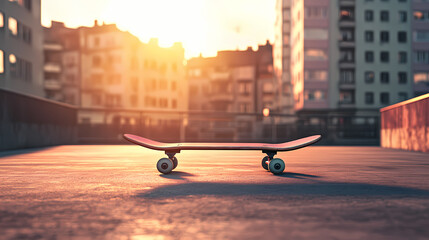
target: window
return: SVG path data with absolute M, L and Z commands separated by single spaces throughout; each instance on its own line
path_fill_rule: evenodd
M 347 49 L 345 50 L 341 50 L 340 53 L 340 62 L 354 62 L 354 50 L 352 49 Z
M 304 74 L 305 80 L 322 81 L 327 81 L 328 79 L 328 72 L 324 70 L 305 70 Z
M 172 81 L 171 84 L 171 90 L 174 91 L 177 89 L 177 85 L 176 81 Z
M 354 10 L 350 8 L 342 8 L 344 9 L 340 9 L 340 20 L 354 20 Z
M 418 73 L 414 73 L 414 83 L 416 84 L 420 84 L 420 83 L 424 84 L 425 83 L 429 85 L 429 73 L 427 72 L 416 72 Z
M 245 82 L 240 82 L 238 85 L 238 92 L 242 95 L 249 95 L 251 91 L 251 83 Z
M 401 84 L 406 84 L 407 82 L 407 73 L 405 72 L 399 72 L 398 75 L 398 83 Z
M 100 43 L 100 38 L 99 37 L 95 37 L 94 40 L 94 45 L 95 47 L 99 47 Z
M 305 18 L 312 19 L 322 19 L 327 18 L 327 8 L 325 7 L 319 7 L 315 6 L 317 7 L 305 7 Z
M 401 23 L 403 23 L 407 22 L 407 12 L 405 11 L 399 11 L 399 19 Z
M 369 63 L 370 62 L 374 62 L 374 53 L 371 51 L 366 51 L 365 54 L 365 61 Z
M 380 34 L 380 42 L 383 43 L 388 43 L 389 41 L 389 32 L 387 31 L 381 31 Z
M 0 51 L 0 74 L 4 73 L 4 68 L 5 70 L 4 63 L 4 53 L 1 49 Z
M 417 21 L 429 21 L 429 11 L 427 10 L 423 11 L 414 11 L 414 20 Z
M 368 22 L 373 21 L 374 15 L 372 10 L 366 10 L 365 13 L 365 20 L 368 21 Z
M 4 15 L 0 10 L 0 28 L 3 28 L 4 26 Z
M 380 34 L 380 42 L 384 43 L 388 43 L 389 41 L 389 32 L 387 31 L 381 31 Z
M 374 40 L 374 32 L 372 31 L 365 31 L 365 41 L 368 42 L 373 42 Z
M 350 84 L 354 83 L 354 71 L 352 70 L 341 70 L 340 73 L 340 83 Z
M 381 51 L 383 52 L 380 52 L 380 61 L 384 63 L 388 63 L 389 61 L 389 52 L 385 51 Z
M 8 26 L 9 30 L 12 35 L 17 36 L 18 34 L 18 24 L 17 20 L 11 17 L 9 17 L 8 24 Z
M 405 92 L 399 92 L 398 95 L 398 99 L 400 102 L 404 101 L 408 99 L 408 94 Z
M 176 107 L 177 109 L 177 100 L 176 99 L 172 99 L 172 102 L 171 107 L 175 109 Z
M 380 100 L 381 104 L 385 105 L 389 104 L 390 100 L 389 102 L 389 93 L 387 92 L 382 92 L 380 95 Z
M 130 96 L 130 102 L 132 106 L 133 107 L 137 107 L 138 103 L 138 96 L 134 94 Z
M 305 28 L 304 31 L 304 39 L 311 40 L 327 40 L 328 38 L 328 31 L 327 29 L 309 28 Z
M 19 79 L 26 81 L 32 81 L 32 63 L 25 60 L 17 57 L 13 54 L 9 55 L 10 70 L 10 74 L 12 78 Z
M 92 61 L 93 66 L 98 67 L 101 65 L 101 58 L 98 56 L 93 56 Z
M 325 95 L 323 91 L 317 90 L 313 91 L 305 91 L 304 98 L 305 100 L 312 101 L 316 101 L 323 100 L 325 99 Z
M 366 92 L 365 95 L 365 103 L 368 104 L 373 104 L 374 102 L 374 93 L 372 92 Z
M 373 83 L 374 81 L 375 75 L 373 71 L 366 71 L 365 74 L 365 82 L 368 83 Z
M 32 8 L 32 0 L 24 0 L 24 6 L 27 10 L 31 12 Z
M 407 63 L 407 53 L 403 51 L 402 51 L 398 53 L 398 62 L 402 64 Z
M 341 40 L 344 41 L 354 41 L 354 30 L 352 29 L 342 29 L 340 30 L 341 32 Z
M 305 52 L 304 59 L 307 60 L 327 60 L 328 58 L 326 51 L 321 49 L 306 49 Z
M 402 31 L 398 32 L 398 42 L 402 43 L 406 43 L 407 41 L 407 35 L 405 31 Z
M 386 84 L 390 83 L 389 82 L 389 73 L 387 72 L 381 72 L 380 77 L 380 79 L 381 83 Z
M 418 42 L 429 42 L 429 31 L 425 31 L 421 30 L 419 31 L 415 31 L 413 32 L 414 38 L 415 41 Z M 398 38 L 399 40 L 399 36 L 398 34 Z
M 387 11 L 381 11 L 380 14 L 380 21 L 384 22 L 388 22 L 389 20 L 389 12 Z
M 414 62 L 417 63 L 421 64 L 425 64 L 429 63 L 429 51 L 415 51 L 414 54 L 415 55 Z
M 341 91 L 340 94 L 340 104 L 353 104 L 354 102 L 354 92 L 352 91 Z

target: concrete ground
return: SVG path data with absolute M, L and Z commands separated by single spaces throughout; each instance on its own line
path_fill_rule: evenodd
M 133 145 L 114 146 L 63 146 L 33 150 L 12 151 L 0 153 L 0 239 L 209 239 L 429 239 L 429 154 L 418 153 L 372 147 L 309 147 L 276 155 L 286 161 L 286 173 L 277 177 L 264 170 L 260 165 L 263 154 L 255 151 L 185 151 L 177 155 L 179 162 L 178 170 L 169 175 L 162 175 L 157 172 L 155 164 L 165 154 Z

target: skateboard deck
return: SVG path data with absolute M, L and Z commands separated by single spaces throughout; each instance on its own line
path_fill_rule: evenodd
M 133 143 L 150 149 L 157 150 L 165 151 L 190 150 L 255 150 L 278 151 L 289 151 L 305 147 L 314 143 L 321 139 L 321 135 L 316 135 L 299 139 L 297 140 L 281 143 L 276 144 L 262 143 L 166 143 L 160 142 L 145 138 L 136 135 L 128 134 L 124 134 L 124 138 L 129 141 Z
M 169 158 L 161 158 L 157 163 L 157 167 L 158 171 L 164 174 L 167 174 L 177 167 L 178 161 L 174 154 L 180 153 L 181 150 L 260 150 L 267 155 L 262 160 L 262 167 L 267 170 L 268 170 L 274 174 L 280 174 L 284 171 L 285 167 L 284 161 L 279 158 L 274 158 L 278 151 L 290 151 L 305 147 L 314 143 L 321 139 L 321 135 L 316 135 L 299 139 L 297 140 L 276 144 L 262 143 L 165 143 L 156 141 L 131 134 L 124 134 L 123 137 L 127 140 L 133 143 L 150 149 L 164 151 Z

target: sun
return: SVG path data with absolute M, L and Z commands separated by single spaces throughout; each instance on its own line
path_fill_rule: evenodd
M 143 42 L 147 42 L 151 38 L 158 38 L 160 45 L 165 47 L 170 46 L 175 42 L 181 42 L 186 50 L 186 56 L 197 56 L 199 53 L 207 51 L 206 44 L 210 23 L 207 19 L 205 1 L 199 0 L 186 0 L 182 1 L 172 0 L 158 0 L 154 1 L 140 0 L 110 0 L 104 13 L 103 19 L 116 23 L 120 29 L 129 31 L 133 34 L 140 38 Z

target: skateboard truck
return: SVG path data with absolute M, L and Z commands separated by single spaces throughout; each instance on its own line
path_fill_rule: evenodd
M 165 153 L 170 159 L 174 158 L 175 154 L 180 153 L 180 150 L 167 150 L 169 151 L 165 151 Z
M 270 159 L 271 161 L 277 153 L 277 151 L 263 150 L 261 151 L 266 154 L 267 154 L 267 155 Z

